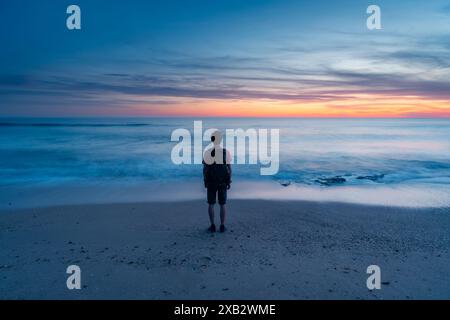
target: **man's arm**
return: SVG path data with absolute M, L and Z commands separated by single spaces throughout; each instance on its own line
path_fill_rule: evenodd
M 232 177 L 232 173 L 231 164 L 227 164 L 228 174 L 227 184 L 227 188 L 229 189 L 232 181 L 231 179 Z
M 232 180 L 231 181 L 232 175 L 232 170 L 231 166 L 232 158 L 231 154 L 227 149 L 226 154 L 226 159 L 228 174 L 227 184 L 227 188 L 230 189 L 230 187 Z
M 204 161 L 203 164 L 203 176 L 205 189 L 207 186 L 207 179 L 208 171 L 208 167 Z

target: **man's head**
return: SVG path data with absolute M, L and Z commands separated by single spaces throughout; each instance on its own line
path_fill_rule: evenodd
M 216 130 L 216 132 L 215 130 L 211 136 L 211 140 L 214 144 L 215 145 L 219 145 L 222 141 L 222 133 L 218 130 Z

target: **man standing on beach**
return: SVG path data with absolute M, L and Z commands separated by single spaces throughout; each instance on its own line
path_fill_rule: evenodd
M 221 223 L 220 228 L 220 232 L 225 232 L 225 227 L 227 190 L 230 189 L 231 183 L 231 155 L 226 149 L 221 147 L 222 136 L 221 132 L 217 130 L 211 136 L 214 147 L 207 150 L 204 155 L 203 164 L 203 169 L 204 185 L 207 190 L 208 211 L 211 225 L 208 230 L 211 232 L 216 232 L 214 207 L 217 197 L 220 207 L 220 217 Z

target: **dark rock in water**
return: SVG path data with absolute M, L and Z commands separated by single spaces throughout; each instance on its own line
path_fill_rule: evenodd
M 380 175 L 361 176 L 359 176 L 355 179 L 364 180 L 368 180 L 376 182 L 377 181 L 383 178 L 384 178 L 385 175 L 384 174 L 380 174 Z
M 340 176 L 335 176 L 337 177 L 323 178 L 319 178 L 314 181 L 322 185 L 329 186 L 339 184 L 346 182 L 346 179 Z
M 283 187 L 287 187 L 287 186 L 291 185 L 291 182 L 289 181 L 287 182 L 280 182 L 280 183 Z

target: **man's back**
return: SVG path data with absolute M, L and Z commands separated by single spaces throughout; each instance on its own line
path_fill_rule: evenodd
M 220 147 L 215 147 L 217 148 L 212 148 L 206 151 L 203 163 L 204 164 L 204 168 L 203 172 L 204 176 L 205 186 L 211 185 L 209 186 L 225 187 L 230 184 L 231 180 L 231 156 L 229 152 L 225 149 Z M 216 151 L 219 155 L 216 158 Z

